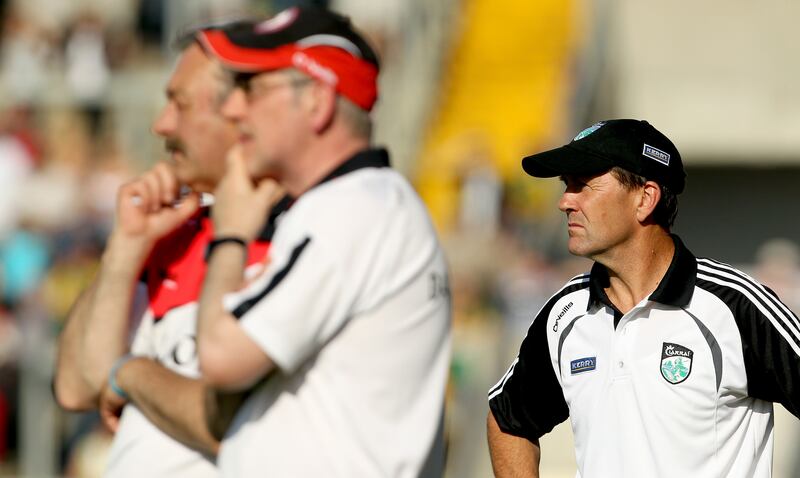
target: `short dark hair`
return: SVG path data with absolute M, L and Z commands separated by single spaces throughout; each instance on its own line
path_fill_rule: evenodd
M 661 191 L 661 197 L 652 214 L 653 220 L 659 225 L 669 230 L 674 223 L 678 210 L 678 196 L 668 187 L 658 183 Z M 617 166 L 612 168 L 610 171 L 626 190 L 630 190 L 643 187 L 648 180 L 644 177 Z

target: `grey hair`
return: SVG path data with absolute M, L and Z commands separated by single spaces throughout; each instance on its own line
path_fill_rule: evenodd
M 372 120 L 368 112 L 364 110 L 342 95 L 337 95 L 336 109 L 353 134 L 360 138 L 371 140 L 373 127 Z M 287 75 L 294 84 L 293 87 L 296 93 L 299 93 L 300 88 L 305 84 L 303 80 L 307 80 L 311 78 L 304 73 L 294 68 L 290 68 L 286 70 Z

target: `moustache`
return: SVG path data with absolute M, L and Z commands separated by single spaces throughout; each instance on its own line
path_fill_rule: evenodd
M 179 152 L 184 153 L 185 151 L 184 144 L 180 140 L 176 139 L 167 139 L 165 142 L 165 148 L 168 153 Z

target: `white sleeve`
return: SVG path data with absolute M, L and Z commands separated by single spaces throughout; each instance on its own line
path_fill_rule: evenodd
M 353 300 L 344 293 L 345 278 L 340 272 L 337 258 L 331 255 L 323 243 L 307 237 L 298 241 L 269 265 L 262 276 L 242 291 L 226 295 L 225 306 L 239 321 L 243 329 L 282 370 L 290 373 L 323 346 L 347 321 Z

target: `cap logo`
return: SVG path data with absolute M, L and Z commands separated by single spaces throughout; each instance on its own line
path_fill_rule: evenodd
M 334 71 L 322 65 L 301 51 L 297 51 L 292 56 L 292 62 L 294 66 L 301 70 L 306 72 L 310 75 L 330 85 L 335 86 L 338 82 L 338 77 Z
M 646 157 L 653 159 L 663 164 L 668 166 L 670 161 L 670 154 L 646 144 L 645 143 L 642 154 Z
M 586 137 L 593 133 L 603 126 L 606 122 L 598 122 L 587 128 L 581 131 L 572 141 L 577 141 Z
M 256 25 L 254 28 L 255 33 L 260 34 L 268 34 L 284 29 L 294 22 L 299 15 L 300 11 L 298 7 L 291 7 L 280 12 L 273 17 L 262 22 Z

